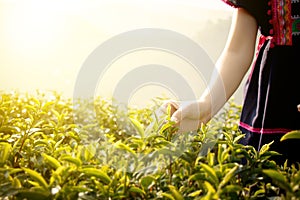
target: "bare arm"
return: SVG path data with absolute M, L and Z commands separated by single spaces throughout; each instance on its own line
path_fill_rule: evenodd
M 212 116 L 221 108 L 232 95 L 236 90 L 239 86 L 245 74 L 248 70 L 252 62 L 254 53 L 257 33 L 257 26 L 256 21 L 248 12 L 243 9 L 237 9 L 234 14 L 232 24 L 227 43 L 223 51 L 216 64 L 216 67 L 218 71 L 218 74 L 216 78 L 213 82 L 209 91 L 203 94 L 200 100 L 205 106 L 201 110 L 205 114 L 202 121 L 209 121 Z M 213 113 L 209 114 L 211 110 Z
M 205 123 L 209 121 L 223 106 L 236 90 L 240 84 L 253 59 L 254 52 L 257 33 L 257 24 L 255 18 L 250 15 L 247 11 L 241 8 L 235 10 L 229 35 L 226 45 L 216 64 L 216 73 L 211 83 L 209 88 L 204 92 L 199 101 L 187 103 L 182 103 L 179 105 L 175 103 L 171 103 L 172 107 L 176 110 L 172 116 L 174 121 L 179 122 L 181 127 L 184 124 L 192 130 L 197 128 L 202 122 Z

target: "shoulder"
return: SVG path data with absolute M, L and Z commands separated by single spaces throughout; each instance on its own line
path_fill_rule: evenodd
M 243 8 L 253 16 L 256 20 L 262 34 L 265 35 L 269 35 L 270 30 L 272 29 L 272 23 L 271 25 L 270 21 L 272 18 L 272 1 L 274 0 L 221 0 L 230 6 L 234 7 L 235 8 Z

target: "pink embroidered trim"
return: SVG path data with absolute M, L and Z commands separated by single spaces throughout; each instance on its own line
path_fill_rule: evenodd
M 272 0 L 272 18 L 273 28 L 274 29 L 270 30 L 270 35 L 273 35 L 273 42 L 277 45 L 292 45 L 292 26 L 291 5 L 291 0 Z
M 255 128 L 249 125 L 242 122 L 239 123 L 240 127 L 241 127 L 252 132 L 266 134 L 274 134 L 278 133 L 280 134 L 284 134 L 293 130 L 281 128 L 271 129 L 259 128 Z
M 270 16 L 271 18 L 272 19 L 268 22 L 272 24 L 273 28 L 269 30 L 269 36 L 273 37 L 272 38 L 272 40 L 271 49 L 275 45 L 292 45 L 292 36 L 293 22 L 291 10 L 292 4 L 291 0 L 269 0 L 268 4 L 270 7 L 266 14 Z M 239 7 L 236 4 L 236 0 L 222 0 L 222 1 L 231 6 L 235 8 Z

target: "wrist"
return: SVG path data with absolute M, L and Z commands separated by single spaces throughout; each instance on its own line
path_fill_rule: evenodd
M 211 117 L 212 119 L 211 104 L 210 105 L 209 101 L 205 101 L 204 99 L 200 99 L 198 102 L 200 113 L 200 117 L 199 115 L 200 122 L 205 124 L 210 121 Z

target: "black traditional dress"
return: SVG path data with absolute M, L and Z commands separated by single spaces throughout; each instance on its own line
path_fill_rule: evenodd
M 300 162 L 300 140 L 288 140 L 280 143 L 280 138 L 289 131 L 296 130 L 300 130 L 300 113 L 297 109 L 297 105 L 300 104 L 300 4 L 299 0 L 222 0 L 226 3 L 234 7 L 241 7 L 247 10 L 257 20 L 261 35 L 255 59 L 248 79 L 246 83 L 244 100 L 240 123 L 240 130 L 247 135 L 240 143 L 253 146 L 257 149 L 260 149 L 262 145 L 274 141 L 270 148 L 282 154 L 276 160 L 281 163 L 287 159 L 293 162 L 297 161 Z

